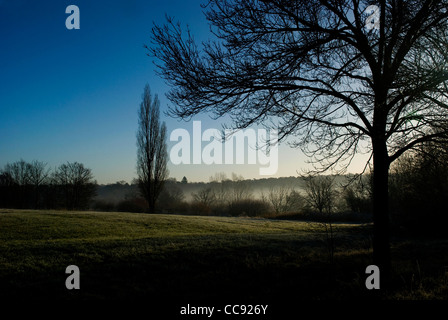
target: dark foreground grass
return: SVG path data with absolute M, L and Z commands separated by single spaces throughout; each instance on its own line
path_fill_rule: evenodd
M 394 270 L 393 285 L 390 290 L 368 291 L 365 286 L 365 269 L 371 262 L 370 226 L 366 225 L 336 224 L 336 250 L 334 264 L 329 263 L 324 233 L 315 225 L 307 222 L 263 219 L 115 213 L 0 210 L 0 300 L 10 299 L 57 300 L 105 300 L 116 299 L 194 303 L 199 301 L 253 301 L 257 303 L 282 300 L 295 301 L 313 300 L 424 299 L 432 300 L 448 298 L 448 241 L 441 239 L 423 239 L 395 238 L 392 246 Z M 81 290 L 67 290 L 65 285 L 67 265 L 78 265 L 81 275 Z

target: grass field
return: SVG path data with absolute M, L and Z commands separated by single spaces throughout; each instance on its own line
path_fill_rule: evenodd
M 395 237 L 392 246 L 394 272 L 392 290 L 366 290 L 365 283 L 367 265 L 372 264 L 371 253 L 370 226 L 357 224 L 336 224 L 336 249 L 334 263 L 329 263 L 325 235 L 316 223 L 270 219 L 138 214 L 124 213 L 6 210 L 0 208 L 0 299 L 80 300 L 129 299 L 162 299 L 166 301 L 187 301 L 243 299 L 247 301 L 267 301 L 271 299 L 306 300 L 331 299 L 448 299 L 448 241 L 443 239 Z M 70 264 L 80 268 L 80 290 L 69 290 L 64 286 L 67 275 L 64 270 Z

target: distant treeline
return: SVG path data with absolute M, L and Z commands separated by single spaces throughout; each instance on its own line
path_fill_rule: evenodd
M 314 219 L 324 214 L 332 219 L 367 221 L 371 219 L 372 191 L 371 176 L 367 173 L 357 179 L 352 175 L 305 177 L 291 177 L 258 179 L 248 180 L 234 174 L 230 180 L 222 173 L 218 173 L 211 177 L 209 182 L 198 182 L 190 183 L 186 177 L 180 181 L 169 179 L 165 182 L 164 188 L 157 201 L 154 213 L 203 215 L 246 216 L 258 216 L 274 218 L 301 219 Z M 44 162 L 34 161 L 30 163 L 21 160 L 5 166 L 0 172 L 0 207 L 10 208 L 64 209 L 135 212 L 148 212 L 148 204 L 141 195 L 136 182 L 130 184 L 123 181 L 106 185 L 98 185 L 94 180 L 91 170 L 76 162 L 63 164 L 51 171 Z M 444 233 L 448 219 L 448 154 L 447 149 L 428 144 L 420 149 L 409 151 L 392 165 L 389 183 L 391 221 L 393 227 L 404 228 L 417 231 L 425 230 L 431 232 L 439 229 Z
M 78 210 L 89 209 L 91 202 L 97 191 L 97 183 L 94 181 L 91 169 L 87 168 L 82 164 L 77 162 L 68 162 L 61 165 L 52 171 L 46 163 L 37 160 L 30 162 L 21 160 L 13 163 L 7 163 L 0 172 L 0 207 L 7 208 L 34 209 L 59 209 Z
M 319 180 L 319 187 L 323 187 L 325 181 L 331 181 L 331 189 L 328 193 L 332 199 L 315 199 L 311 201 L 312 196 L 307 194 L 307 180 L 303 177 L 290 177 L 255 179 L 248 180 L 234 174 L 229 180 L 224 173 L 218 173 L 211 177 L 209 182 L 196 182 L 190 183 L 185 177 L 180 182 L 173 179 L 166 180 L 162 193 L 157 200 L 155 213 L 166 213 L 202 215 L 237 216 L 250 216 L 296 218 L 304 218 L 304 215 L 322 211 L 324 206 L 327 211 L 342 213 L 352 212 L 348 207 L 345 192 L 341 186 L 349 180 L 348 176 L 326 176 L 323 182 Z M 113 211 L 145 212 L 147 207 L 145 200 L 139 194 L 138 186 L 121 181 L 113 184 L 98 186 L 98 192 L 92 205 L 93 210 Z M 366 219 L 370 212 L 369 205 L 364 198 L 353 205 L 357 213 L 363 214 Z M 358 197 L 362 196 L 358 192 Z
M 227 179 L 224 174 L 217 174 L 210 178 L 209 182 L 191 183 L 184 179 L 180 182 L 173 179 L 166 181 L 164 189 L 157 202 L 156 212 L 199 215 L 257 216 L 294 219 L 313 219 L 323 212 L 329 212 L 334 219 L 365 221 L 371 220 L 372 206 L 371 196 L 372 192 L 371 174 L 365 173 L 360 179 L 352 175 L 330 176 L 322 176 L 315 181 L 302 177 L 291 177 L 245 180 L 237 176 Z M 426 143 L 421 149 L 409 151 L 392 165 L 389 183 L 391 221 L 394 228 L 404 228 L 409 230 L 433 232 L 437 229 L 444 232 L 448 218 L 448 153 L 446 149 Z M 94 210 L 145 212 L 145 200 L 139 196 L 137 185 L 120 182 L 119 183 L 98 187 L 98 194 L 92 205 Z

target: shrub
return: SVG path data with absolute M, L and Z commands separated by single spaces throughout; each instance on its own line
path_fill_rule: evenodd
M 434 234 L 439 232 L 445 234 L 445 227 L 448 222 L 448 203 L 446 200 L 446 194 L 448 194 L 448 151 L 439 147 L 428 144 L 420 150 L 403 156 L 394 164 L 390 181 L 390 202 L 392 222 L 396 226 L 401 226 L 413 231 L 420 233 L 429 233 Z
M 228 206 L 228 211 L 229 215 L 234 216 L 247 216 L 251 217 L 258 216 L 262 216 L 265 214 L 270 212 L 270 208 L 268 204 L 262 200 L 248 199 L 241 199 L 243 200 L 232 201 Z
M 190 206 L 190 213 L 193 215 L 210 215 L 212 212 L 212 210 L 210 206 L 202 202 L 198 201 L 193 201 Z
M 96 211 L 104 211 L 108 212 L 115 211 L 115 206 L 112 202 L 108 202 L 104 200 L 95 200 L 92 205 L 92 209 Z
M 135 198 L 131 199 L 128 199 L 121 201 L 117 204 L 116 210 L 120 212 L 132 212 L 139 213 L 146 212 L 148 207 L 146 200 L 142 198 Z

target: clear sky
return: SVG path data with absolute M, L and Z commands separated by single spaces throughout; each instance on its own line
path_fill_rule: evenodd
M 186 1 L 176 0 L 118 0 L 106 1 L 60 0 L 12 1 L 0 0 L 0 169 L 7 163 L 22 159 L 43 161 L 53 168 L 68 161 L 78 161 L 91 168 L 98 183 L 111 183 L 121 180 L 129 182 L 135 177 L 137 112 L 145 84 L 149 84 L 153 93 L 160 97 L 162 112 L 170 102 L 164 97 L 169 88 L 155 75 L 153 63 L 143 46 L 150 43 L 150 33 L 153 23 L 164 23 L 166 13 L 190 28 L 197 39 L 204 40 L 208 38 L 208 26 L 200 6 L 205 1 L 191 0 Z M 216 172 L 225 172 L 230 178 L 232 172 L 247 178 L 263 178 L 259 172 L 260 164 L 223 164 L 219 165 L 193 164 L 174 164 L 169 161 L 170 176 L 180 180 L 184 175 L 191 181 L 206 181 Z M 281 145 L 278 154 L 278 170 L 274 176 L 293 176 L 306 167 L 305 160 L 299 151 Z M 77 5 L 80 11 L 80 29 L 67 30 L 65 23 L 70 14 L 65 13 L 68 5 Z M 193 134 L 193 123 L 164 117 L 169 134 L 181 127 Z M 202 120 L 202 130 L 209 128 L 220 129 L 220 121 L 212 121 L 205 115 L 192 120 Z M 359 171 L 363 165 L 361 161 L 352 171 Z M 169 153 L 176 142 L 169 142 L 168 147 Z

